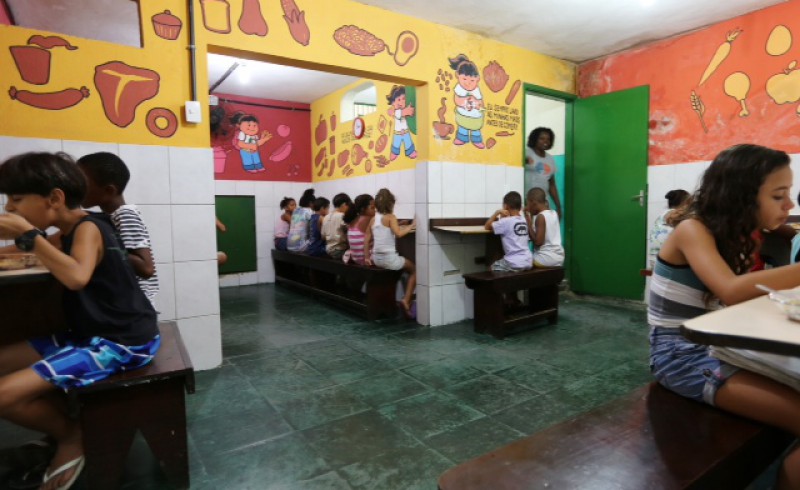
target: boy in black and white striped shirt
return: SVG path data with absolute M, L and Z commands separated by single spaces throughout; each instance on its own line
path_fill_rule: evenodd
M 127 259 L 138 279 L 140 288 L 154 306 L 155 295 L 159 292 L 159 285 L 149 233 L 136 206 L 125 203 L 123 192 L 130 178 L 130 174 L 126 165 L 117 155 L 106 152 L 98 152 L 81 157 L 77 162 L 87 179 L 87 191 L 81 206 L 88 208 L 97 206 L 110 216 L 112 222 L 118 233 L 121 243 L 128 252 Z

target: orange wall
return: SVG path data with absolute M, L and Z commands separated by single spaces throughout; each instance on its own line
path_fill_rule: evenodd
M 720 150 L 737 143 L 756 143 L 777 148 L 792 153 L 800 153 L 800 71 L 787 69 L 792 61 L 800 59 L 800 2 L 793 1 L 723 22 L 690 34 L 666 40 L 583 64 L 578 70 L 578 91 L 581 98 L 650 84 L 650 165 L 659 165 L 712 159 Z M 701 84 L 702 77 L 715 57 L 722 60 L 710 76 Z M 693 91 L 702 105 L 702 119 L 691 103 Z M 742 31 L 729 43 L 727 35 L 737 30 Z

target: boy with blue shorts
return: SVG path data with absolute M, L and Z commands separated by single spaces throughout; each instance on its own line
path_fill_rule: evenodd
M 46 433 L 56 441 L 57 448 L 40 488 L 47 490 L 70 488 L 84 466 L 82 439 L 79 423 L 68 417 L 64 401 L 52 395 L 56 389 L 67 390 L 91 384 L 120 371 L 134 369 L 150 362 L 160 345 L 155 310 L 140 288 L 107 216 L 85 212 L 79 207 L 86 191 L 85 177 L 75 163 L 67 154 L 27 153 L 10 158 L 0 166 L 0 192 L 7 195 L 6 214 L 0 215 L 0 239 L 13 240 L 20 251 L 34 254 L 56 279 L 64 285 L 63 300 L 64 317 L 67 329 L 65 333 L 0 347 L 0 417 L 27 428 Z M 50 243 L 43 229 L 57 227 L 61 233 L 61 250 Z

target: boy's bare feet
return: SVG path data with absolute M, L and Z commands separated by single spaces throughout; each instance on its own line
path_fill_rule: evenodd
M 57 441 L 57 448 L 54 456 L 45 474 L 45 480 L 39 490 L 52 490 L 69 488 L 67 485 L 74 481 L 78 474 L 83 469 L 83 458 L 82 435 L 79 427 L 76 422 L 74 428 L 71 432 L 68 437 Z

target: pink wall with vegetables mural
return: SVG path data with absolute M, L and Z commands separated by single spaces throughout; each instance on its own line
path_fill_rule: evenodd
M 775 147 L 791 153 L 800 152 L 800 75 L 796 63 L 800 56 L 800 2 L 789 2 L 711 26 L 703 30 L 583 64 L 579 67 L 578 80 L 580 97 L 596 95 L 643 85 L 650 85 L 650 164 L 655 165 L 710 160 L 722 149 L 733 144 L 749 142 Z
M 210 118 L 215 166 L 215 179 L 220 180 L 254 180 L 307 182 L 311 180 L 311 159 L 310 112 L 307 104 L 215 94 L 219 97 L 219 104 L 211 109 Z

